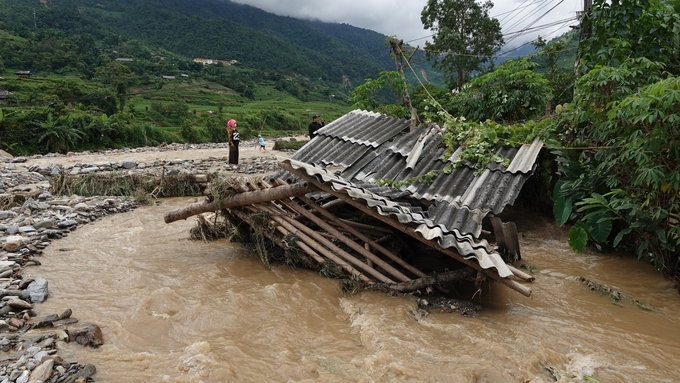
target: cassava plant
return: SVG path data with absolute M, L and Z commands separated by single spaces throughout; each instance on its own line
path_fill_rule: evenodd
M 634 251 L 639 259 L 645 259 L 668 274 L 680 277 L 678 213 L 680 209 L 680 142 L 680 79 L 677 67 L 679 48 L 680 17 L 664 2 L 635 0 L 610 3 L 596 1 L 590 22 L 594 35 L 583 45 L 581 70 L 586 74 L 578 80 L 574 102 L 560 109 L 556 127 L 565 148 L 553 152 L 557 157 L 561 179 L 556 185 L 554 212 L 559 224 L 574 223 L 569 233 L 570 246 L 582 252 L 589 243 Z

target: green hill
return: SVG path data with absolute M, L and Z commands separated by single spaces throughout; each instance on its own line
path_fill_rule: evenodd
M 120 52 L 121 44 L 134 40 L 155 48 L 148 52 L 125 49 L 125 55 L 134 58 L 143 58 L 151 53 L 165 57 L 174 54 L 179 59 L 189 60 L 197 57 L 224 60 L 236 60 L 240 65 L 254 69 L 301 75 L 337 84 L 346 83 L 346 78 L 356 85 L 368 77 L 375 77 L 382 70 L 394 70 L 394 65 L 390 59 L 384 36 L 372 31 L 343 24 L 313 22 L 275 15 L 253 7 L 228 1 L 208 0 L 199 1 L 179 0 L 51 0 L 46 7 L 38 1 L 2 0 L 0 4 L 0 28 L 24 37 L 47 28 L 59 31 L 64 36 L 78 41 L 80 55 L 84 50 L 95 47 Z M 429 63 L 419 60 L 418 70 L 433 71 Z M 44 68 L 36 65 L 35 71 Z

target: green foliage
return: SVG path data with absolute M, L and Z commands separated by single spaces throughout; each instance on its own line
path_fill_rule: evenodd
M 523 60 L 508 60 L 490 72 L 475 78 L 463 86 L 461 90 L 453 96 L 448 109 L 452 114 L 480 121 L 488 120 L 501 121 L 521 121 L 538 117 L 544 113 L 546 104 L 552 97 L 552 90 L 548 81 L 543 75 L 533 72 L 536 64 Z
M 480 4 L 473 0 L 428 0 L 427 4 L 421 14 L 421 20 L 425 28 L 431 30 L 434 34 L 432 43 L 426 42 L 427 59 L 434 60 L 435 64 L 444 71 L 450 81 L 455 78 L 458 90 L 462 87 L 470 73 L 481 69 L 481 65 L 489 60 L 504 44 L 499 20 L 490 18 L 489 11 L 494 4 L 489 1 Z
M 537 137 L 544 134 L 549 125 L 549 120 L 538 121 L 528 121 L 522 124 L 506 125 L 487 120 L 486 122 L 467 121 L 463 118 L 457 118 L 444 114 L 440 114 L 440 123 L 445 129 L 443 141 L 447 148 L 443 156 L 447 160 L 459 146 L 462 150 L 458 155 L 459 160 L 455 166 L 461 165 L 462 161 L 466 161 L 480 172 L 491 162 L 498 162 L 508 166 L 507 158 L 499 156 L 496 152 L 499 146 L 518 146 L 526 143 L 530 143 Z
M 223 142 L 227 142 L 228 139 L 225 126 L 226 124 L 224 120 L 218 117 L 214 116 L 210 116 L 206 124 L 206 130 L 208 137 L 209 141 L 214 143 Z
M 52 112 L 48 112 L 45 121 L 34 121 L 40 130 L 40 135 L 37 142 L 44 145 L 44 149 L 48 152 L 59 152 L 64 153 L 74 146 L 82 134 L 80 130 L 76 129 L 73 125 L 73 119 L 71 115 L 60 117 L 55 119 Z
M 183 140 L 188 143 L 201 143 L 201 133 L 199 129 L 195 126 L 193 126 L 191 122 L 187 120 L 182 123 L 180 131 L 180 134 Z
M 553 212 L 556 220 L 559 226 L 563 226 L 569 219 L 572 213 L 573 207 L 573 202 L 571 197 L 567 197 L 563 195 L 560 191 L 563 181 L 558 181 L 555 185 L 554 197 Z
M 585 251 L 588 239 L 588 233 L 585 227 L 579 222 L 570 229 L 568 235 L 568 242 L 571 247 L 575 250 L 579 252 L 583 252 Z
M 582 62 L 581 72 L 586 73 L 597 65 L 616 67 L 630 57 L 645 58 L 667 64 L 667 70 L 676 75 L 680 73 L 680 15 L 674 9 L 671 3 L 661 0 L 623 0 L 610 3 L 605 0 L 595 0 L 593 4 L 592 12 L 589 18 L 585 20 L 586 26 L 592 28 L 592 37 L 587 39 L 582 46 Z
M 378 112 L 397 117 L 409 117 L 411 113 L 405 106 L 388 102 L 387 97 L 393 100 L 399 99 L 402 92 L 407 91 L 406 86 L 399 72 L 395 71 L 383 71 L 377 79 L 366 79 L 363 84 L 356 87 L 352 92 L 350 100 L 353 103 L 352 108 Z M 385 94 L 384 90 L 388 90 L 392 93 Z
M 555 195 L 556 205 L 560 196 L 571 196 L 578 211 L 571 216 L 582 230 L 574 234 L 579 240 L 572 243 L 580 249 L 583 236 L 599 245 L 607 245 L 635 251 L 638 258 L 648 260 L 661 270 L 680 277 L 678 266 L 680 238 L 678 215 L 680 208 L 680 170 L 677 165 L 680 154 L 680 80 L 678 69 L 680 19 L 667 5 L 654 1 L 618 1 L 615 6 L 597 1 L 593 11 L 592 24 L 594 37 L 585 44 L 582 69 L 590 70 L 578 80 L 574 104 L 565 104 L 556 120 L 555 131 L 568 146 L 577 146 L 579 150 L 555 150 L 563 183 Z
M 531 43 L 540 50 L 526 59 L 537 63 L 536 71 L 543 74 L 548 81 L 553 91 L 553 96 L 550 101 L 552 106 L 556 106 L 572 101 L 575 79 L 573 68 L 578 44 L 578 38 L 577 31 L 571 31 L 564 35 L 549 42 L 547 42 L 539 36 L 537 40 Z

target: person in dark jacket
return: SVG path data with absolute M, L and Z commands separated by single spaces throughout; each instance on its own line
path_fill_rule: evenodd
M 309 134 L 310 140 L 317 136 L 317 131 L 322 128 L 325 124 L 324 120 L 317 115 L 315 115 L 314 114 L 312 123 L 310 123 L 308 128 L 309 130 Z

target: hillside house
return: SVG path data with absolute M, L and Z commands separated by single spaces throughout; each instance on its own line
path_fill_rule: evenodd
M 31 76 L 31 72 L 29 71 L 18 71 L 14 74 L 21 78 L 30 78 Z
M 230 66 L 231 65 L 231 61 L 236 62 L 236 60 L 230 60 L 232 61 L 214 59 L 200 58 L 196 58 L 192 60 L 194 61 L 192 62 L 200 63 L 204 65 L 215 65 L 220 63 L 226 66 Z

